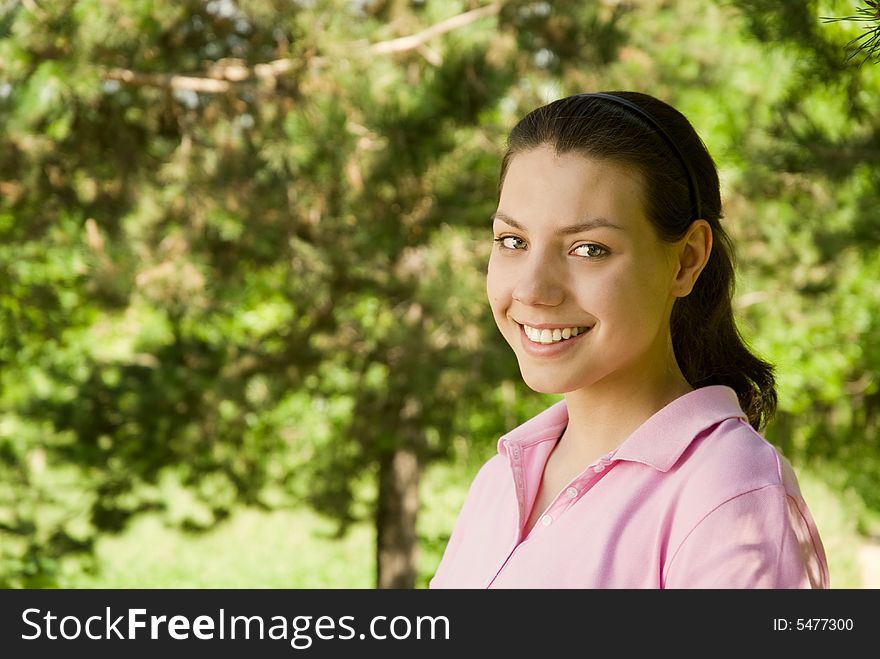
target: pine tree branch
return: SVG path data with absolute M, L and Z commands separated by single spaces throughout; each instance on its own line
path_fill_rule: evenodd
M 417 48 L 431 39 L 472 23 L 482 18 L 497 14 L 501 8 L 501 4 L 496 2 L 474 10 L 469 11 L 442 21 L 416 34 L 374 44 L 369 48 L 372 53 L 382 54 L 410 51 Z
M 110 69 L 104 76 L 106 80 L 112 80 L 135 86 L 147 86 L 173 90 L 181 90 L 212 94 L 229 92 L 236 83 L 254 80 L 263 80 L 271 83 L 279 77 L 297 68 L 297 61 L 292 59 L 280 59 L 249 67 L 237 60 L 222 60 L 214 64 L 206 76 L 196 76 L 177 74 L 144 73 L 121 68 Z M 498 14 L 502 3 L 494 2 L 488 5 L 446 19 L 415 34 L 375 43 L 368 46 L 368 52 L 372 54 L 392 54 L 417 50 L 435 66 L 439 60 L 434 52 L 426 49 L 426 45 L 430 40 L 470 24 L 482 18 Z M 309 59 L 311 65 L 319 65 L 327 61 L 322 56 Z
M 145 86 L 156 87 L 174 90 L 185 90 L 206 93 L 225 93 L 231 89 L 231 81 L 172 74 L 154 74 L 137 72 L 125 69 L 116 68 L 108 71 L 104 76 L 105 80 L 114 80 L 134 86 Z

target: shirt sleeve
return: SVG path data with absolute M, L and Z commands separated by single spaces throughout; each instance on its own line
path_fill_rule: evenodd
M 719 505 L 703 517 L 683 540 L 670 559 L 664 582 L 664 588 L 697 588 L 778 589 L 827 587 L 827 569 L 824 565 L 824 553 L 817 552 L 814 536 L 801 513 L 800 502 L 793 500 L 781 485 L 769 485 L 736 496 Z
M 483 489 L 483 484 L 486 479 L 493 460 L 498 458 L 496 456 L 485 463 L 478 472 L 472 481 L 455 522 L 449 539 L 434 575 L 429 581 L 427 588 L 431 589 L 448 587 L 449 568 L 454 561 L 459 548 L 463 540 L 472 515 L 475 504 Z
M 467 497 L 465 503 L 461 509 L 456 520 L 440 561 L 434 575 L 429 581 L 428 588 L 433 589 L 441 588 L 446 586 L 448 569 L 456 554 L 464 533 L 465 520 L 467 509 Z

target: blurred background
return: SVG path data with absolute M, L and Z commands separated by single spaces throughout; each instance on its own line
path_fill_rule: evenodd
M 728 228 L 739 250 L 736 308 L 741 331 L 758 354 L 776 364 L 781 405 L 765 434 L 793 463 L 825 544 L 834 588 L 880 587 L 880 112 L 880 64 L 871 50 L 873 3 L 801 0 L 561 1 L 327 0 L 0 0 L 0 587 L 427 587 L 472 477 L 505 432 L 560 398 L 535 394 L 522 384 L 514 356 L 495 329 L 483 287 L 505 134 L 524 113 L 553 99 L 583 91 L 636 89 L 674 104 L 692 121 L 719 165 Z

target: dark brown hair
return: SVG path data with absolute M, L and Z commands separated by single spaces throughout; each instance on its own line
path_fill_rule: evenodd
M 670 319 L 672 345 L 682 373 L 694 389 L 719 383 L 734 389 L 752 427 L 760 432 L 775 413 L 777 398 L 773 366 L 752 353 L 737 329 L 732 306 L 735 283 L 735 248 L 720 222 L 722 215 L 719 180 L 715 163 L 689 121 L 675 108 L 651 96 L 635 92 L 607 92 L 635 104 L 654 119 L 673 141 L 693 172 L 699 192 L 702 218 L 710 224 L 713 235 L 712 253 L 689 295 L 675 300 Z M 567 97 L 537 108 L 522 118 L 510 132 L 498 186 L 499 196 L 510 161 L 516 154 L 547 145 L 560 154 L 575 152 L 590 158 L 609 160 L 639 172 L 644 182 L 645 212 L 661 241 L 674 242 L 684 237 L 695 216 L 685 166 L 660 133 L 633 110 L 608 99 L 585 94 Z

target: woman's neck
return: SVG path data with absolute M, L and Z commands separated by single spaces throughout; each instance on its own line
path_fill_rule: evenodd
M 575 460 L 587 464 L 615 449 L 635 430 L 658 411 L 674 400 L 693 390 L 676 365 L 674 372 L 667 371 L 653 378 L 642 377 L 625 381 L 602 381 L 590 387 L 570 392 L 565 395 L 569 421 L 557 448 Z

